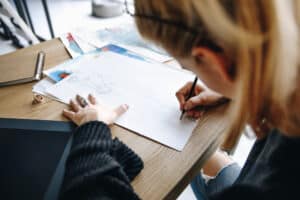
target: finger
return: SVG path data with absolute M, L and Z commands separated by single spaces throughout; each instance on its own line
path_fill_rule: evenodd
M 187 111 L 186 114 L 188 117 L 196 118 L 197 119 L 201 118 L 204 114 L 205 111 L 201 110 L 203 111 L 193 110 L 189 110 L 191 111 Z
M 200 118 L 203 116 L 205 111 L 197 111 L 195 114 L 195 118 L 199 119 Z
M 204 91 L 204 87 L 200 85 L 196 85 L 195 90 L 195 95 L 197 95 Z
M 187 83 L 182 87 L 178 90 L 176 94 L 180 94 L 185 96 L 188 95 L 189 92 L 193 84 L 193 82 L 189 82 Z
M 64 109 L 63 111 L 63 115 L 68 118 L 68 119 L 73 120 L 73 119 L 75 115 L 75 113 L 71 111 Z
M 188 113 L 185 115 L 189 118 L 197 118 L 194 116 L 196 116 L 195 112 L 192 111 Z
M 88 104 L 89 103 L 85 100 L 86 99 L 81 96 L 77 94 L 76 96 L 76 100 L 79 106 L 82 108 L 86 107 Z
M 187 110 L 186 115 L 189 117 L 195 117 L 197 115 L 198 111 L 192 110 L 188 111 Z
M 191 117 L 193 116 L 194 111 L 188 111 L 184 114 L 186 114 L 186 116 Z
M 180 110 L 183 110 L 185 102 L 186 102 L 185 99 L 186 98 L 182 95 L 178 93 L 176 93 L 176 96 L 179 102 L 180 108 Z
M 178 100 L 180 105 L 180 109 L 183 110 L 184 105 L 186 101 L 186 96 L 188 95 L 189 91 L 191 88 L 193 83 L 191 82 L 186 83 L 182 88 L 181 88 L 176 92 L 176 96 Z
M 79 105 L 73 100 L 70 100 L 70 106 L 73 111 L 77 112 L 81 109 Z
M 185 104 L 184 107 L 185 110 L 189 110 L 193 109 L 193 108 L 198 106 L 205 105 L 206 99 L 206 97 L 200 94 L 200 95 L 190 98 Z
M 195 112 L 192 114 L 192 118 L 197 119 L 199 118 L 199 116 L 198 112 Z
M 95 97 L 91 94 L 89 94 L 88 97 L 88 99 L 92 105 L 98 104 L 97 103 L 97 101 Z
M 122 104 L 124 105 L 121 105 L 115 109 L 116 114 L 118 117 L 125 113 L 128 109 L 130 107 L 126 104 Z
M 196 113 L 197 112 L 193 113 L 192 118 L 197 119 L 197 114 Z

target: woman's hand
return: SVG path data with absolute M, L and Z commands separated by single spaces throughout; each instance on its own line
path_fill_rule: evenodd
M 187 116 L 195 118 L 200 118 L 204 113 L 205 109 L 214 106 L 218 105 L 222 103 L 227 100 L 220 94 L 213 91 L 200 85 L 196 85 L 195 90 L 193 95 L 190 99 L 186 99 L 188 96 L 190 92 L 193 82 L 187 82 L 181 89 L 176 92 L 176 96 L 179 102 L 180 106 L 180 110 L 185 110 Z
M 121 116 L 123 114 L 128 110 L 128 105 L 125 104 L 118 107 L 114 109 L 112 109 L 106 106 L 101 103 L 97 102 L 96 98 L 90 94 L 88 97 L 88 102 L 84 100 L 81 96 L 77 95 L 76 97 L 76 101 L 72 100 L 70 102 L 70 106 L 71 110 L 64 109 L 63 111 L 63 115 L 71 120 L 79 126 L 90 121 L 101 121 L 106 124 L 109 125 L 113 124 L 117 118 Z

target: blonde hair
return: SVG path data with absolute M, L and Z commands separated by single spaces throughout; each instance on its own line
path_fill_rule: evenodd
M 137 17 L 135 18 L 138 29 L 143 36 L 161 45 L 175 56 L 186 56 L 191 55 L 191 49 L 196 46 L 215 44 L 221 46 L 226 55 L 234 60 L 235 72 L 234 78 L 238 83 L 237 93 L 231 106 L 231 124 L 229 132 L 230 137 L 238 137 L 247 122 L 255 126 L 260 125 L 261 121 L 267 119 L 270 124 L 285 129 L 288 125 L 288 130 L 294 133 L 299 133 L 300 118 L 299 113 L 299 56 L 299 16 L 300 8 L 297 0 L 242 0 L 179 0 L 175 1 L 165 0 L 135 0 L 135 12 L 139 15 L 151 16 L 156 18 L 175 21 L 179 26 L 167 24 L 151 18 Z M 186 26 L 199 30 L 199 34 L 194 34 L 186 30 Z

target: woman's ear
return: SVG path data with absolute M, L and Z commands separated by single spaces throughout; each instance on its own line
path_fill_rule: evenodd
M 205 63 L 205 65 L 208 65 L 211 69 L 213 71 L 223 78 L 224 80 L 229 81 L 231 82 L 233 78 L 231 74 L 230 73 L 230 65 L 227 58 L 223 55 L 219 53 L 217 53 L 208 48 L 204 47 L 196 47 L 192 49 L 192 55 L 197 63 L 197 64 L 201 64 Z

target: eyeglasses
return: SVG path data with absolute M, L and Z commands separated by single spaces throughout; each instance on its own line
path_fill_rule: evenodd
M 157 16 L 152 15 L 140 14 L 135 12 L 134 5 L 130 5 L 129 7 L 129 4 L 127 0 L 124 0 L 125 8 L 126 13 L 131 16 L 141 18 L 152 21 L 157 22 L 175 27 L 191 34 L 195 36 L 201 36 L 201 44 L 209 47 L 213 50 L 217 52 L 221 52 L 222 50 L 222 48 L 214 43 L 206 36 L 207 34 L 207 32 L 203 29 L 205 28 L 196 28 L 198 29 L 189 26 L 181 22 L 177 21 L 170 20 L 168 19 L 164 19 Z

